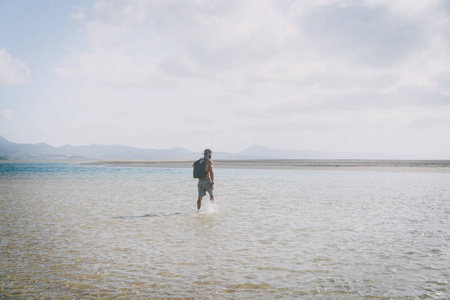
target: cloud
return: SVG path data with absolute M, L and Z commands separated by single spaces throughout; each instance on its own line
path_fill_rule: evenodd
M 273 0 L 251 1 L 96 1 L 92 10 L 78 10 L 79 17 L 72 17 L 80 23 L 90 47 L 69 55 L 55 71 L 60 76 L 90 89 L 76 92 L 70 96 L 70 106 L 87 112 L 91 126 L 100 120 L 126 135 L 133 131 L 135 141 L 141 136 L 132 128 L 149 128 L 152 132 L 156 125 L 163 127 L 167 138 L 161 138 L 158 131 L 148 134 L 150 140 L 159 142 L 165 146 L 192 145 L 190 141 L 199 128 L 218 137 L 211 138 L 224 149 L 231 135 L 236 143 L 245 143 L 249 136 L 260 144 L 267 142 L 291 148 L 302 148 L 305 143 L 326 147 L 324 140 L 342 138 L 348 147 L 362 147 L 372 137 L 379 142 L 384 134 L 389 137 L 383 145 L 387 148 L 397 133 L 399 140 L 409 141 L 417 128 L 422 125 L 425 133 L 427 124 L 442 128 L 440 134 L 449 128 L 443 120 L 448 115 L 450 87 L 450 36 L 448 11 L 442 9 L 443 1 L 390 1 L 386 0 L 348 1 L 281 1 Z M 75 124 L 83 124 L 80 117 Z M 351 136 L 359 137 L 352 142 Z M 179 133 L 181 127 L 185 135 Z
M 282 15 L 273 12 L 273 4 L 269 1 L 216 1 L 212 3 L 205 2 L 163 1 L 144 2 L 138 1 L 123 3 L 99 1 L 95 6 L 94 17 L 82 23 L 91 42 L 91 54 L 101 57 L 107 52 L 120 53 L 137 59 L 152 66 L 163 66 L 158 71 L 176 76 L 185 72 L 179 73 L 179 69 L 188 69 L 192 75 L 209 77 L 213 74 L 218 77 L 234 74 L 236 67 L 246 66 L 267 60 L 285 46 L 285 42 L 294 29 L 290 23 L 285 21 Z M 166 68 L 169 62 L 176 61 L 179 56 L 183 58 L 178 69 Z
M 26 64 L 19 59 L 12 57 L 4 48 L 0 48 L 0 85 L 7 86 L 21 85 L 22 84 L 27 83 L 30 74 L 30 70 L 28 68 Z
M 369 6 L 361 2 L 357 2 L 351 5 L 345 6 L 337 4 L 318 7 L 310 12 L 301 22 L 304 32 L 319 45 L 322 51 L 337 52 L 342 56 L 361 64 L 373 66 L 382 66 L 400 63 L 412 51 L 423 42 L 425 36 L 420 22 L 406 18 L 391 11 L 385 5 Z
M 447 71 L 445 71 L 435 76 L 435 78 L 434 78 L 437 84 L 439 89 L 443 91 L 447 96 L 450 96 L 450 69 Z
M 449 58 L 446 50 L 449 46 L 446 37 L 446 16 L 440 13 L 436 2 L 392 2 L 380 1 L 327 1 L 311 2 L 265 1 L 216 1 L 212 2 L 158 1 L 135 1 L 121 2 L 97 1 L 90 18 L 84 17 L 81 22 L 91 42 L 91 49 L 68 57 L 64 66 L 56 69 L 58 74 L 72 78 L 85 79 L 112 85 L 151 87 L 165 83 L 169 85 L 183 84 L 184 80 L 201 81 L 204 85 L 219 81 L 228 88 L 239 89 L 246 84 L 257 89 L 269 83 L 289 86 L 300 85 L 323 90 L 330 93 L 338 91 L 342 93 L 363 90 L 383 91 L 418 85 L 431 89 L 436 87 L 436 78 L 448 71 L 445 63 Z M 420 12 L 426 12 L 426 18 Z

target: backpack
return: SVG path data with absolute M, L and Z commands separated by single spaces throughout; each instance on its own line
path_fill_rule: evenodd
M 194 162 L 193 167 L 193 177 L 196 178 L 204 178 L 206 175 L 204 158 L 201 158 Z

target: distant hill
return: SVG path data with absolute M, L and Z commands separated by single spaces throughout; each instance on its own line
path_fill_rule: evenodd
M 131 147 L 116 145 L 102 145 L 94 144 L 86 146 L 78 146 L 66 145 L 59 147 L 54 147 L 44 143 L 36 144 L 19 144 L 10 142 L 0 136 L 0 158 L 5 159 L 194 159 L 202 155 L 182 148 L 174 148 L 165 150 L 151 149 L 142 149 Z
M 89 159 L 192 159 L 196 159 L 201 157 L 201 153 L 194 152 L 183 148 L 159 149 L 144 149 L 118 145 L 103 145 L 95 144 L 84 146 L 78 146 L 66 145 L 59 147 L 54 147 L 45 143 L 33 144 L 24 144 L 14 143 L 7 140 L 0 136 L 0 159 Z M 216 152 L 213 153 L 214 159 L 228 159 L 232 160 L 259 159 L 390 159 L 391 157 L 382 154 L 372 153 L 353 153 L 331 152 L 325 152 L 306 150 L 279 150 L 256 145 L 246 149 L 238 153 Z
M 77 156 L 92 159 L 185 159 L 194 158 L 201 155 L 182 148 L 174 148 L 165 150 L 151 149 L 143 149 L 117 145 L 110 145 L 110 146 L 95 144 L 92 145 L 75 147 L 76 146 L 66 145 L 59 148 L 66 156 Z
M 0 136 L 0 158 L 5 159 L 14 158 L 12 159 L 31 158 L 56 156 L 60 155 L 58 149 L 54 147 L 47 144 L 42 143 L 36 144 L 21 144 L 10 142 Z

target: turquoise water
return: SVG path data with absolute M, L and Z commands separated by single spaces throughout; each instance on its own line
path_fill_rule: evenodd
M 197 188 L 191 169 L 179 168 L 111 167 L 84 165 L 79 163 L 23 162 L 19 163 L 0 163 L 0 247 L 0 292 L 3 297 L 18 299 L 90 299 L 107 298 L 130 299 L 166 298 L 229 299 L 275 298 L 292 299 L 450 299 L 449 269 L 450 173 L 276 170 L 216 169 L 216 208 L 212 208 L 205 196 L 202 213 L 196 213 Z

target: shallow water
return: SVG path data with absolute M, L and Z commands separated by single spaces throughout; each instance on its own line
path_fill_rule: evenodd
M 0 290 L 2 297 L 19 299 L 42 298 L 48 299 L 81 298 L 87 299 L 110 298 L 128 299 L 179 298 L 249 299 L 253 298 L 350 299 L 450 299 L 449 268 L 450 174 L 443 173 L 283 170 L 216 169 L 216 207 L 214 211 L 205 196 L 202 213 L 196 213 L 196 183 L 189 168 L 142 168 L 91 166 L 74 163 L 25 163 L 0 163 L 0 279 Z

